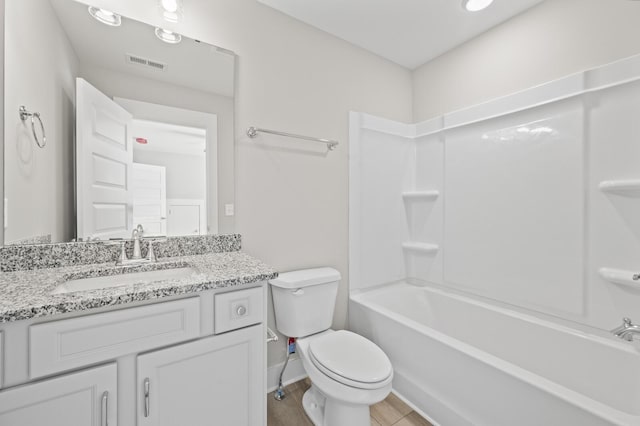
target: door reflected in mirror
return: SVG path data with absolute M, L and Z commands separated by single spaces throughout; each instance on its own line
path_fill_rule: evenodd
M 5 5 L 5 244 L 17 244 L 130 238 L 132 231 L 139 223 L 145 228 L 145 236 L 200 235 L 210 233 L 230 233 L 234 231 L 234 218 L 223 213 L 234 204 L 233 109 L 235 55 L 227 50 L 182 36 L 179 43 L 167 43 L 159 38 L 155 27 L 122 17 L 120 26 L 106 25 L 90 16 L 87 5 L 70 0 L 23 0 Z M 21 121 L 16 112 L 21 105 L 40 114 L 47 133 L 47 145 L 39 148 L 29 120 Z

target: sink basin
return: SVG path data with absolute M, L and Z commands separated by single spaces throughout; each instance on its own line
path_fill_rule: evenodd
M 55 288 L 51 294 L 61 294 L 92 290 L 111 288 L 136 284 L 146 283 L 185 278 L 197 273 L 196 269 L 189 267 L 180 267 L 182 268 L 167 269 L 125 273 L 105 276 L 76 279 L 69 280 Z

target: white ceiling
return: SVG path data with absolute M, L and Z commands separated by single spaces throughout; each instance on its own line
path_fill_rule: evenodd
M 86 5 L 68 0 L 50 0 L 53 8 L 73 47 L 81 65 L 88 64 L 125 73 L 220 95 L 234 97 L 234 55 L 220 50 L 214 46 L 185 37 L 180 44 L 171 45 L 161 41 L 154 35 L 154 27 L 131 19 L 123 18 L 121 27 L 110 27 L 95 20 L 89 14 Z M 166 70 L 162 71 L 126 62 L 127 54 L 167 64 Z
M 257 0 L 264 4 L 408 68 L 414 69 L 430 60 L 539 3 L 544 0 L 495 0 L 489 8 L 479 12 L 468 12 L 462 8 L 462 0 Z

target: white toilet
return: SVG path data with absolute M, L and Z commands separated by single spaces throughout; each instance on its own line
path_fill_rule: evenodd
M 297 350 L 301 357 L 306 372 L 313 384 L 303 397 L 303 407 L 315 426 L 370 426 L 369 406 L 385 399 L 391 391 L 393 369 L 387 356 L 377 345 L 363 337 L 348 331 L 334 331 L 330 329 L 332 321 L 340 276 L 339 272 L 331 268 L 317 268 L 280 274 L 278 278 L 271 281 L 277 328 L 284 336 L 297 338 Z

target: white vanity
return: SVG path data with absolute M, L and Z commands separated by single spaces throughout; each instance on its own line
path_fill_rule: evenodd
M 198 273 L 187 279 L 149 282 L 119 287 L 61 295 L 48 293 L 38 296 L 39 300 L 50 296 L 54 312 L 67 305 L 68 313 L 48 315 L 46 303 L 35 304 L 34 313 L 38 317 L 0 323 L 0 425 L 111 426 L 156 425 L 177 426 L 222 425 L 266 425 L 266 278 L 277 274 L 240 251 L 187 257 Z M 0 284 L 20 274 L 34 277 L 39 274 L 44 278 L 33 286 L 51 289 L 61 276 L 70 277 L 65 268 L 0 273 Z M 93 309 L 91 302 L 101 306 Z

